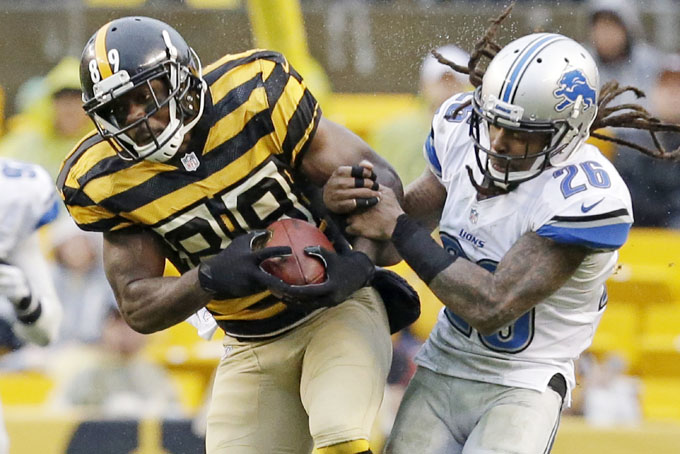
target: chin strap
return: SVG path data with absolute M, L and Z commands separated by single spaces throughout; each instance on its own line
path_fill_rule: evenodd
M 476 182 L 474 177 L 472 168 L 469 166 L 465 166 L 471 183 L 478 193 L 480 195 L 486 197 L 490 197 L 498 195 L 506 194 L 514 189 L 519 185 L 511 183 L 507 185 L 507 188 L 503 188 L 496 185 L 495 186 L 494 182 L 485 175 L 481 185 Z

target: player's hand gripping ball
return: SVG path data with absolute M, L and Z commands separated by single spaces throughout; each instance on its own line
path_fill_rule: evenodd
M 271 224 L 267 229 L 270 235 L 263 247 L 284 246 L 289 246 L 292 251 L 290 255 L 270 258 L 263 261 L 260 266 L 265 271 L 292 285 L 303 285 L 323 283 L 326 279 L 326 271 L 324 262 L 317 257 L 306 254 L 304 248 L 311 246 L 319 246 L 330 251 L 334 251 L 333 245 L 323 232 L 311 223 L 296 219 L 281 219 Z

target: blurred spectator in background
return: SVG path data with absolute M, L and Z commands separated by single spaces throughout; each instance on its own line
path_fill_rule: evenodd
M 99 341 L 103 325 L 109 309 L 116 306 L 113 293 L 106 279 L 101 258 L 101 236 L 95 233 L 80 230 L 69 217 L 64 217 L 50 227 L 50 234 L 53 250 L 52 270 L 57 292 L 64 308 L 64 319 L 60 335 L 60 342 L 82 342 L 89 343 Z
M 677 115 L 669 107 L 660 106 L 659 92 L 671 102 L 676 102 L 680 94 L 672 89 L 661 79 L 668 56 L 645 41 L 640 15 L 634 2 L 630 0 L 590 0 L 588 4 L 590 25 L 590 36 L 593 54 L 600 70 L 601 85 L 613 79 L 623 86 L 632 85 L 642 90 L 647 97 L 637 100 L 633 93 L 624 93 L 613 104 L 636 102 L 666 121 L 678 121 Z M 636 226 L 680 227 L 680 181 L 677 177 L 680 167 L 675 163 L 655 160 L 636 151 L 623 146 L 615 146 L 609 156 L 630 189 Z M 617 137 L 630 142 L 642 143 L 653 147 L 649 134 L 645 131 L 630 129 L 619 129 Z M 674 148 L 678 145 L 667 143 Z
M 59 409 L 69 408 L 87 412 L 89 416 L 104 418 L 127 418 L 150 417 L 175 418 L 184 416 L 179 400 L 178 394 L 166 371 L 160 366 L 146 358 L 142 352 L 148 337 L 131 329 L 123 319 L 117 308 L 111 307 L 104 322 L 101 340 L 98 345 L 61 351 L 54 358 L 55 366 L 59 368 L 57 374 L 62 373 L 61 377 L 57 377 L 58 384 L 54 399 Z
M 421 102 L 419 108 L 390 119 L 375 130 L 368 140 L 375 150 L 384 157 L 394 166 L 405 185 L 417 178 L 425 168 L 425 160 L 423 156 L 423 146 L 431 127 L 431 120 L 434 113 L 444 101 L 453 95 L 469 89 L 468 76 L 454 71 L 446 65 L 439 63 L 432 54 L 428 53 L 421 65 L 419 83 L 419 98 Z M 470 57 L 466 52 L 454 45 L 447 45 L 436 49 L 442 56 L 458 64 L 466 66 Z
M 0 157 L 0 341 L 0 354 L 15 350 L 26 342 L 43 346 L 48 344 L 56 338 L 61 318 L 61 308 L 49 275 L 48 266 L 39 246 L 38 229 L 56 218 L 58 202 L 54 186 L 46 172 L 37 166 Z M 9 445 L 2 418 L 2 409 L 0 405 L 0 454 L 7 454 Z
M 573 392 L 572 406 L 564 409 L 563 414 L 567 415 L 584 417 L 587 423 L 594 426 L 600 426 L 635 425 L 641 422 L 642 416 L 640 397 L 641 383 L 639 378 L 627 374 L 628 363 L 620 353 L 613 351 L 609 353 L 601 360 L 591 352 L 585 351 L 575 363 L 577 385 Z
M 600 362 L 593 356 L 584 369 L 582 378 L 583 384 L 583 415 L 587 423 L 597 426 L 635 425 L 640 423 L 641 419 L 640 398 L 640 383 L 638 378 L 626 374 L 627 364 L 624 358 L 616 353 L 610 353 Z
M 633 0 L 591 0 L 588 4 L 589 31 L 592 48 L 590 49 L 600 71 L 600 80 L 602 84 L 613 79 L 617 80 L 621 85 L 633 85 L 648 94 L 653 86 L 658 75 L 663 58 L 662 52 L 646 42 L 639 12 Z M 634 95 L 629 94 L 621 98 L 621 102 L 635 101 Z M 649 106 L 648 100 L 643 99 L 638 102 L 645 107 Z
M 619 147 L 613 159 L 616 166 L 631 192 L 636 226 L 673 228 L 680 229 L 680 163 L 672 161 L 660 161 L 628 148 Z M 664 122 L 680 123 L 680 55 L 669 55 L 663 59 L 660 72 L 648 94 L 651 113 Z M 661 133 L 657 135 L 662 145 L 668 150 L 674 150 L 680 146 L 680 139 L 677 134 Z M 639 140 L 647 146 L 652 146 L 652 141 L 648 134 L 637 131 L 645 136 Z M 620 137 L 631 139 L 630 133 Z
M 43 78 L 34 78 L 29 80 L 19 96 L 17 105 L 21 112 L 7 121 L 6 133 L 0 140 L 0 156 L 12 157 L 39 164 L 48 170 L 53 179 L 56 177 L 62 160 L 78 141 L 91 127 L 89 120 L 82 107 L 79 76 L 79 60 L 72 57 L 65 57 Z

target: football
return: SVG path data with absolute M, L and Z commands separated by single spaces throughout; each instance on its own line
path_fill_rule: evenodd
M 333 245 L 323 232 L 308 222 L 296 219 L 281 219 L 271 224 L 267 229 L 269 233 L 269 238 L 263 246 L 267 247 L 280 246 L 289 246 L 292 251 L 290 256 L 272 258 L 264 260 L 261 264 L 262 269 L 289 284 L 296 285 L 304 285 L 320 283 L 325 281 L 326 275 L 324 263 L 318 258 L 305 254 L 304 249 L 309 246 L 320 246 L 325 249 L 334 250 Z

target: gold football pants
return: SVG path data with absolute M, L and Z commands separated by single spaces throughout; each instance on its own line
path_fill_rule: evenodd
M 375 289 L 368 287 L 355 292 L 350 299 L 339 305 L 324 311 L 284 335 L 266 341 L 242 342 L 228 336 L 224 338 L 225 353 L 216 372 L 206 434 L 207 454 L 308 454 L 313 447 L 320 448 L 352 440 L 368 439 L 377 412 L 383 396 L 383 391 L 391 360 L 391 340 L 384 306 Z

